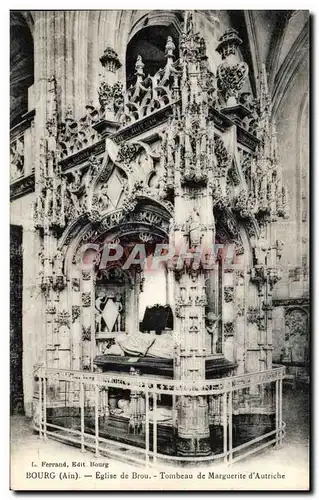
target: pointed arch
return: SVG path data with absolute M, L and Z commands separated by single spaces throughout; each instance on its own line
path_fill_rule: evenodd
M 152 234 L 154 238 L 162 241 L 168 240 L 170 223 L 172 212 L 162 203 L 143 195 L 138 202 L 133 211 L 127 212 L 122 208 L 106 213 L 99 221 L 95 221 L 90 218 L 88 214 L 80 216 L 69 225 L 61 237 L 59 243 L 59 249 L 64 254 L 65 260 L 65 270 L 67 271 L 71 264 L 75 255 L 81 246 L 88 243 L 97 244 L 102 244 L 107 237 L 112 240 L 124 237 L 127 238 L 139 236 L 141 234 Z

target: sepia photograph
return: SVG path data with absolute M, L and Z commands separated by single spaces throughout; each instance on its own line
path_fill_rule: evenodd
M 310 491 L 310 371 L 309 202 L 309 23 L 309 10 L 10 10 L 10 489 L 15 491 L 58 490 Z

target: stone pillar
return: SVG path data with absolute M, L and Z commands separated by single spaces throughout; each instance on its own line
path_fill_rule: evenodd
M 233 269 L 229 267 L 225 267 L 223 275 L 224 275 L 223 300 L 223 341 L 222 352 L 225 357 L 229 360 L 234 361 L 235 357 L 234 348 L 235 350 L 234 340 L 235 322 L 237 314 L 236 315 L 235 292 L 235 278 Z
M 125 329 L 126 333 L 130 333 L 131 334 L 139 331 L 139 317 L 138 298 L 138 294 L 139 296 L 138 290 L 140 286 L 139 282 L 127 284 L 125 292 Z
M 207 333 L 205 327 L 206 287 L 206 277 L 202 269 L 196 263 L 196 258 L 191 259 L 189 266 L 184 263 L 188 262 L 183 258 L 181 252 L 181 257 L 175 269 L 175 281 L 176 299 L 175 303 L 176 325 L 179 335 L 175 364 L 175 377 L 184 380 L 205 381 L 205 364 L 207 353 Z M 185 395 L 180 398 L 178 408 L 177 450 L 179 455 L 206 455 L 210 453 L 210 434 L 208 420 L 208 402 L 206 397 L 189 396 Z M 197 205 L 185 192 L 184 196 L 176 197 L 175 202 L 175 229 L 174 233 L 175 249 L 183 249 L 189 253 L 189 248 L 194 248 L 207 238 L 205 231 L 207 214 L 205 204 Z
M 175 270 L 175 311 L 177 332 L 179 336 L 176 349 L 175 370 L 174 377 L 186 381 L 204 382 L 207 351 L 207 334 L 205 325 L 206 291 L 206 275 L 200 259 L 202 249 L 215 243 L 215 227 L 213 211 L 213 188 L 212 179 L 214 131 L 212 123 L 207 120 L 207 96 L 201 82 L 207 75 L 207 61 L 205 41 L 195 33 L 193 14 L 186 12 L 184 23 L 184 33 L 181 39 L 181 64 L 183 68 L 180 87 L 182 117 L 167 130 L 167 144 L 168 172 L 173 164 L 175 205 L 172 235 L 175 252 L 180 255 Z M 182 456 L 202 456 L 210 454 L 210 432 L 208 418 L 208 404 L 207 397 L 188 395 L 187 390 L 185 395 L 180 397 L 177 403 L 177 453 Z M 138 60 L 136 66 L 138 79 L 142 77 L 143 68 L 142 61 Z
M 76 266 L 72 266 L 71 273 L 68 282 L 68 290 L 69 298 L 71 306 L 71 328 L 70 332 L 72 345 L 72 350 L 71 369 L 81 370 L 82 345 L 81 316 L 81 306 L 80 283 L 80 269 Z
M 205 278 L 203 274 L 197 272 L 190 276 L 186 271 L 179 279 L 180 294 L 178 298 L 180 333 L 178 359 L 175 363 L 176 373 L 182 380 L 205 380 L 206 341 L 205 320 L 205 313 L 203 295 L 205 291 Z M 210 437 L 208 421 L 208 405 L 206 397 L 192 396 L 182 396 L 179 401 L 177 449 L 179 455 L 205 455 L 210 453 Z
M 235 279 L 234 281 L 235 285 L 234 312 L 235 316 L 234 318 L 235 340 L 235 359 L 237 363 L 237 374 L 240 375 L 245 373 L 245 360 L 246 330 L 246 323 L 247 319 L 246 310 L 246 297 L 247 289 L 246 284 L 245 267 L 241 269 L 236 269 L 235 274 Z
M 94 318 L 94 312 L 95 298 L 93 295 L 94 286 L 93 277 L 93 271 L 85 271 L 80 280 L 81 302 L 82 333 L 82 369 L 93 369 L 92 348 L 92 336 L 96 337 L 92 331 L 92 325 L 93 321 L 92 316 L 92 312 Z

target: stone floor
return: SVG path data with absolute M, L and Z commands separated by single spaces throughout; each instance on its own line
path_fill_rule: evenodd
M 219 474 L 259 472 L 263 474 L 276 473 L 285 474 L 285 479 L 278 479 L 274 481 L 270 478 L 253 481 L 242 481 L 231 478 L 211 481 L 185 481 L 177 488 L 188 489 L 281 489 L 294 489 L 303 490 L 308 488 L 308 446 L 309 416 L 308 407 L 309 403 L 308 390 L 305 386 L 295 388 L 288 386 L 284 386 L 283 401 L 283 418 L 286 423 L 286 436 L 283 446 L 279 449 L 269 448 L 248 457 L 230 467 L 223 464 L 207 465 L 195 468 L 190 467 L 181 469 L 171 464 L 161 464 L 158 469 L 170 474 L 176 472 L 193 472 L 197 477 L 198 471 L 214 471 Z M 79 449 L 50 439 L 45 442 L 33 433 L 30 420 L 20 416 L 13 416 L 11 420 L 11 489 L 144 489 L 176 489 L 180 481 L 164 480 L 159 481 L 159 477 L 154 476 L 152 485 L 144 479 L 141 483 L 137 478 L 132 485 L 128 478 L 123 481 L 101 480 L 94 479 L 93 483 L 70 480 L 63 481 L 26 479 L 27 472 L 33 472 L 38 470 L 31 464 L 43 461 L 57 462 L 66 461 L 71 464 L 72 461 L 92 461 L 97 460 L 91 452 L 82 453 Z M 125 462 L 125 456 L 123 455 L 124 462 L 106 458 L 100 459 L 109 464 L 109 468 L 100 472 L 109 471 L 119 476 L 124 470 L 132 479 L 132 472 L 145 473 L 145 467 L 134 467 Z M 45 469 L 49 471 L 54 469 Z

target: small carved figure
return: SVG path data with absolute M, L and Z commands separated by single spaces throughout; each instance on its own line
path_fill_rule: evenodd
M 209 312 L 205 318 L 206 320 L 206 329 L 209 334 L 212 335 L 212 352 L 213 354 L 217 354 L 218 331 L 217 328 L 220 315 L 216 316 L 214 312 Z
M 103 312 L 107 297 L 103 291 L 99 291 L 101 292 L 98 292 L 97 297 L 95 303 L 95 307 L 97 315 L 97 331 L 100 332 L 102 331 L 101 326 L 102 316 L 102 312 Z
M 277 262 L 278 264 L 282 256 L 282 254 L 284 243 L 282 240 L 277 240 L 276 243 L 276 252 Z
M 200 244 L 202 235 L 201 232 L 201 225 L 200 216 L 199 212 L 195 206 L 192 213 L 189 218 L 187 222 L 189 239 L 190 246 L 195 246 Z
M 62 250 L 57 250 L 53 260 L 54 262 L 55 269 L 56 275 L 63 275 L 63 263 L 64 259 L 63 254 L 61 251 Z
M 165 176 L 162 176 L 158 181 L 156 188 L 157 188 L 159 192 L 159 196 L 162 197 L 165 195 L 166 181 Z
M 261 235 L 255 246 L 254 250 L 255 258 L 257 262 L 258 265 L 263 265 L 264 267 L 266 263 L 266 259 L 269 252 L 269 245 L 267 241 L 264 236 L 265 235 Z
M 101 188 L 98 194 L 98 198 L 100 209 L 104 211 L 105 210 L 109 207 L 110 203 L 110 199 L 108 195 L 108 186 L 105 186 Z

